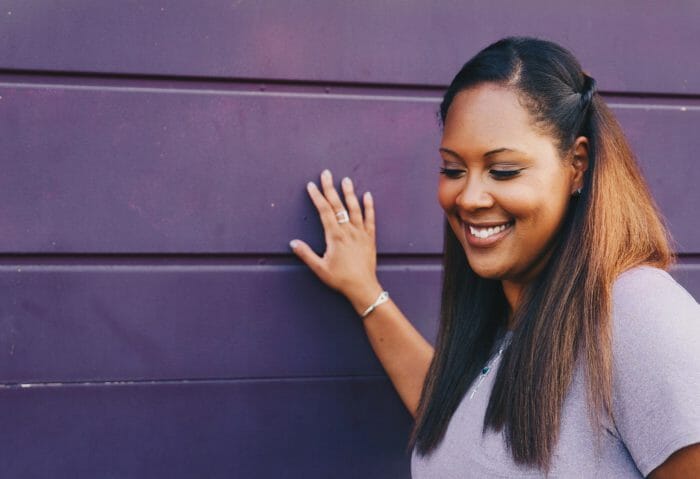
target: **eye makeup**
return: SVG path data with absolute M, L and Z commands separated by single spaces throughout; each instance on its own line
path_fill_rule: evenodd
M 451 179 L 455 179 L 459 178 L 463 173 L 464 175 L 464 170 L 450 168 L 440 167 L 439 172 L 442 175 L 446 176 L 446 177 Z
M 503 180 L 507 179 L 512 178 L 520 174 L 523 168 L 519 169 L 507 170 L 503 170 L 491 169 L 490 172 L 491 176 L 498 180 Z
M 509 170 L 501 170 L 493 169 L 489 170 L 489 174 L 496 180 L 504 180 L 509 179 L 515 177 L 521 173 L 524 168 L 519 169 Z M 464 170 L 451 168 L 440 167 L 439 172 L 442 175 L 446 176 L 447 178 L 454 179 L 460 178 L 465 172 Z

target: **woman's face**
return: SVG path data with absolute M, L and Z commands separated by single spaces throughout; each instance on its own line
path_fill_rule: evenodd
M 557 150 L 554 139 L 535 127 L 529 113 L 521 106 L 515 91 L 493 84 L 483 84 L 456 94 L 448 112 L 440 147 L 442 166 L 438 189 L 438 198 L 452 229 L 462 245 L 471 268 L 481 277 L 527 283 L 541 270 L 556 233 L 561 224 L 573 191 L 580 186 L 580 177 L 572 159 L 563 160 Z

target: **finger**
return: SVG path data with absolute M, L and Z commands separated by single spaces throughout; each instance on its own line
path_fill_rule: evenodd
M 310 247 L 309 245 L 302 241 L 297 239 L 290 240 L 290 246 L 292 250 L 313 272 L 319 276 L 322 274 L 322 258 L 317 255 Z
M 346 177 L 341 181 L 341 185 L 344 195 L 351 222 L 358 227 L 362 225 L 362 214 L 359 202 L 354 192 L 354 187 L 350 178 Z
M 322 172 L 321 177 L 321 183 L 324 195 L 330 204 L 334 211 L 334 214 L 346 209 L 342 202 L 333 184 L 333 180 L 332 175 L 330 171 L 326 169 Z
M 325 231 L 332 230 L 338 226 L 336 217 L 332 207 L 318 188 L 312 181 L 307 184 L 307 191 L 319 213 L 320 218 Z
M 375 236 L 375 212 L 374 207 L 373 198 L 370 192 L 365 192 L 363 196 L 364 210 L 365 214 L 364 221 L 365 229 L 368 233 L 373 239 Z

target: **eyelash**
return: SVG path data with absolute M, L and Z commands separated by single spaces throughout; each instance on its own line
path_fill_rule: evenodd
M 506 180 L 514 177 L 518 175 L 523 169 L 518 169 L 516 170 L 490 170 L 490 174 L 497 180 Z M 456 179 L 460 177 L 464 172 L 463 170 L 455 169 L 451 169 L 440 167 L 440 173 L 448 178 L 452 179 Z

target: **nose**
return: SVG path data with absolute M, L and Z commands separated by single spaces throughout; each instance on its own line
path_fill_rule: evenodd
M 462 209 L 466 211 L 473 211 L 490 208 L 494 205 L 494 199 L 487 185 L 478 175 L 470 174 L 462 189 L 456 197 L 456 204 Z

